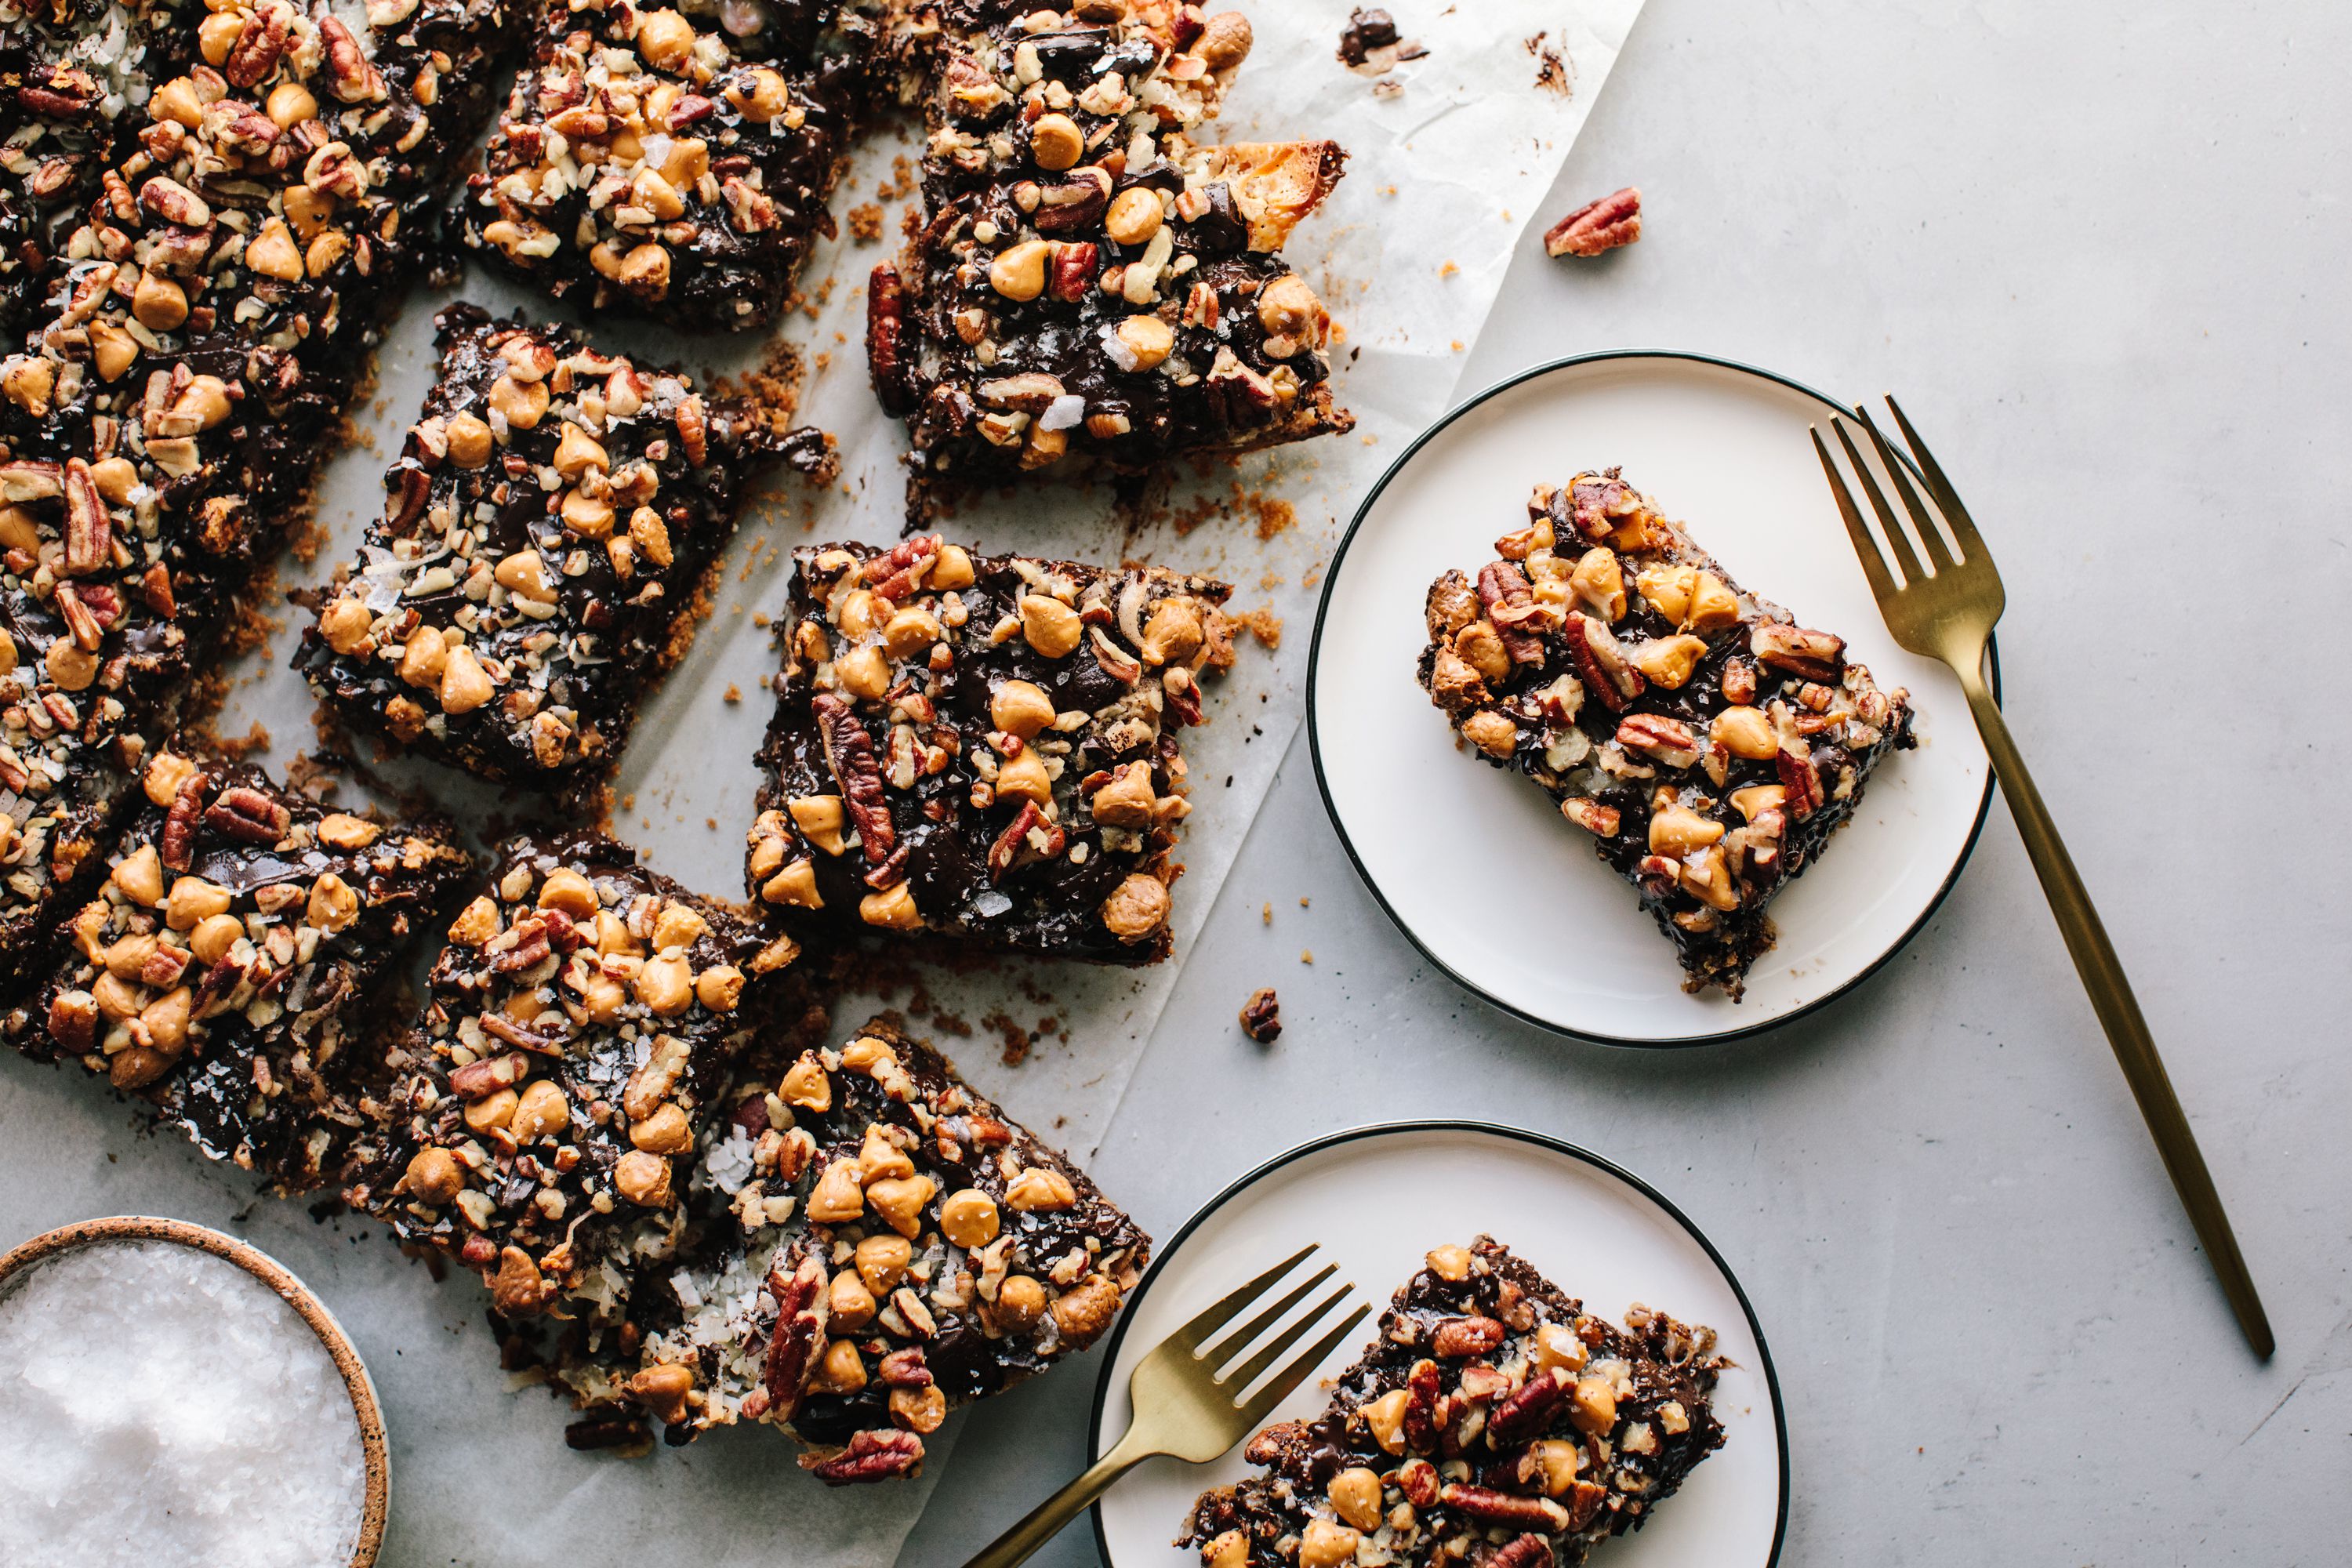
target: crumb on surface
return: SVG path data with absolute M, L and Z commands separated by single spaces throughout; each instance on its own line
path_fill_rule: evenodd
M 1278 998 L 1275 989 L 1269 986 L 1258 988 L 1252 993 L 1240 1010 L 1239 1021 L 1244 1033 L 1259 1044 L 1271 1044 L 1282 1032 Z

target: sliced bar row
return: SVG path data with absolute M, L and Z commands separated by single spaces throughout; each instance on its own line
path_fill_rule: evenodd
M 174 743 L 145 765 L 140 806 L 107 859 L 103 885 L 68 922 L 72 948 L 37 999 L 0 1018 L 9 1040 L 32 1058 L 72 1061 L 143 1100 L 203 1148 L 294 1194 L 326 1189 L 481 1278 L 513 1333 L 544 1335 L 551 1374 L 587 1409 L 573 1441 L 593 1447 L 633 1439 L 652 1415 L 676 1442 L 739 1419 L 782 1426 L 809 1447 L 804 1463 L 831 1483 L 911 1474 L 948 1409 L 1017 1381 L 1097 1338 L 1142 1270 L 1150 1242 L 1080 1172 L 970 1089 L 937 1053 L 877 1021 L 837 1050 L 793 1033 L 809 1000 L 789 979 L 798 948 L 638 865 L 628 847 L 590 832 L 525 835 L 504 845 L 485 886 L 441 822 L 391 823 L 323 808 L 262 774 Z M 447 921 L 421 1014 L 403 1028 L 372 1027 L 407 954 Z

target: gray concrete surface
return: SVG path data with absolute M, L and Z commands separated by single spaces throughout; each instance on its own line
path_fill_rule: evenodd
M 1881 5 L 1651 0 L 1549 209 L 1637 182 L 1647 194 L 1648 238 L 1595 265 L 1521 255 L 1467 376 L 1474 386 L 1552 354 L 1635 343 L 1745 358 L 1853 397 L 1898 390 L 1967 495 L 2009 578 L 2002 646 L 2012 720 L 2145 1001 L 2270 1306 L 2281 1348 L 2267 1367 L 2244 1352 L 2082 996 L 2001 806 L 1944 910 L 1883 973 L 1822 1013 L 1759 1040 L 1682 1053 L 1638 1054 L 1555 1040 L 1495 1014 L 1423 965 L 1354 879 L 1323 816 L 1303 742 L 1294 750 L 1092 1170 L 1161 1235 L 1243 1169 L 1313 1134 L 1416 1113 L 1509 1120 L 1587 1144 L 1654 1181 L 1711 1234 L 1748 1288 L 1778 1358 L 1795 1459 L 1788 1563 L 2340 1564 L 2352 1537 L 2352 1161 L 2343 992 L 2352 963 L 2352 867 L 2332 816 L 2344 803 L 2347 362 L 2351 10 L 2337 5 L 1903 0 Z M 403 1440 L 424 1456 L 461 1430 L 543 1445 L 545 1408 L 502 1394 L 472 1301 L 431 1291 L 364 1226 L 316 1226 L 295 1205 L 250 1202 L 184 1149 L 132 1135 L 130 1112 L 43 1074 L 0 1078 L 0 1213 L 16 1234 L 96 1213 L 156 1208 L 236 1229 L 380 1300 L 386 1397 L 423 1415 Z M 1095 1357 L 972 1411 L 900 1568 L 952 1568 L 1080 1466 Z M 673 1457 L 776 1489 L 772 1560 L 794 1562 L 787 1479 L 739 1445 Z M 1288 1030 L 1270 1050 L 1240 1037 L 1234 1011 L 1259 984 L 1279 986 Z M 616 1521 L 616 1561 L 664 1563 L 657 1516 Z M 1036 1560 L 1055 1568 L 1097 1562 L 1083 1526 Z M 499 1477 L 431 1507 L 497 1509 Z M 478 1369 L 478 1388 L 451 1389 L 449 1362 Z
M 1652 0 L 1557 186 L 1554 211 L 1630 182 L 1646 193 L 1643 243 L 1596 265 L 1520 256 L 1466 378 L 1479 386 L 1544 356 L 1627 344 L 1696 348 L 1769 366 L 1852 398 L 1895 389 L 1954 475 L 2005 570 L 2011 608 L 2000 632 L 2012 723 L 2131 971 L 2270 1306 L 2280 1350 L 2258 1365 L 2239 1341 L 2065 958 L 2005 810 L 1997 804 L 1969 868 L 1939 914 L 1883 973 L 1822 1013 L 1756 1041 L 1650 1055 L 1553 1040 L 1493 1012 L 1421 963 L 1353 877 L 1321 810 L 1303 739 L 1293 750 L 1093 1171 L 1163 1233 L 1262 1156 L 1333 1128 L 1419 1113 L 1510 1120 L 1591 1145 L 1654 1181 L 1713 1236 L 1748 1287 L 1779 1360 L 1794 1455 L 1788 1563 L 2342 1563 L 2352 1536 L 2352 1176 L 2343 993 L 2352 960 L 2345 841 L 2330 826 L 2352 750 L 2336 713 L 2347 596 L 2345 157 L 2352 129 L 2340 83 L 2352 13 L 2328 5 L 1756 4 L 1754 0 Z M 1079 1466 L 1091 1382 L 1073 1367 L 975 1412 L 900 1568 L 950 1568 Z M 1271 1050 L 1242 1038 L 1233 1014 L 1257 984 L 1279 986 L 1288 1029 Z M 1074 1528 L 1036 1561 L 1069 1568 L 1098 1561 L 1089 1531 Z

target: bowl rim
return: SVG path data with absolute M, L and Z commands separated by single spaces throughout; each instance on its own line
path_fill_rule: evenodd
M 318 1296 L 285 1266 L 244 1240 L 194 1222 L 159 1216 L 123 1215 L 80 1221 L 41 1233 L 0 1255 L 0 1290 L 37 1265 L 81 1246 L 131 1240 L 159 1240 L 201 1250 L 236 1265 L 270 1288 L 316 1335 L 341 1377 L 358 1425 L 362 1452 L 364 1482 L 362 1518 L 348 1568 L 373 1568 L 381 1548 L 388 1510 L 390 1479 L 388 1448 L 381 1406 L 367 1369 L 344 1331 Z

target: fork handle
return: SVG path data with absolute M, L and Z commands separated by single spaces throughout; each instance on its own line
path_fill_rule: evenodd
M 2008 804 L 2070 953 L 2173 1183 L 2248 1342 L 2262 1359 L 2273 1354 L 2273 1334 L 2216 1189 L 2111 942 L 1979 670 L 1981 648 L 1977 661 L 1953 661 Z
M 1050 1497 L 971 1560 L 966 1568 L 1015 1568 L 1102 1495 L 1123 1473 L 1153 1453 L 1146 1445 L 1132 1442 L 1132 1427 L 1128 1436 L 1081 1475 Z

